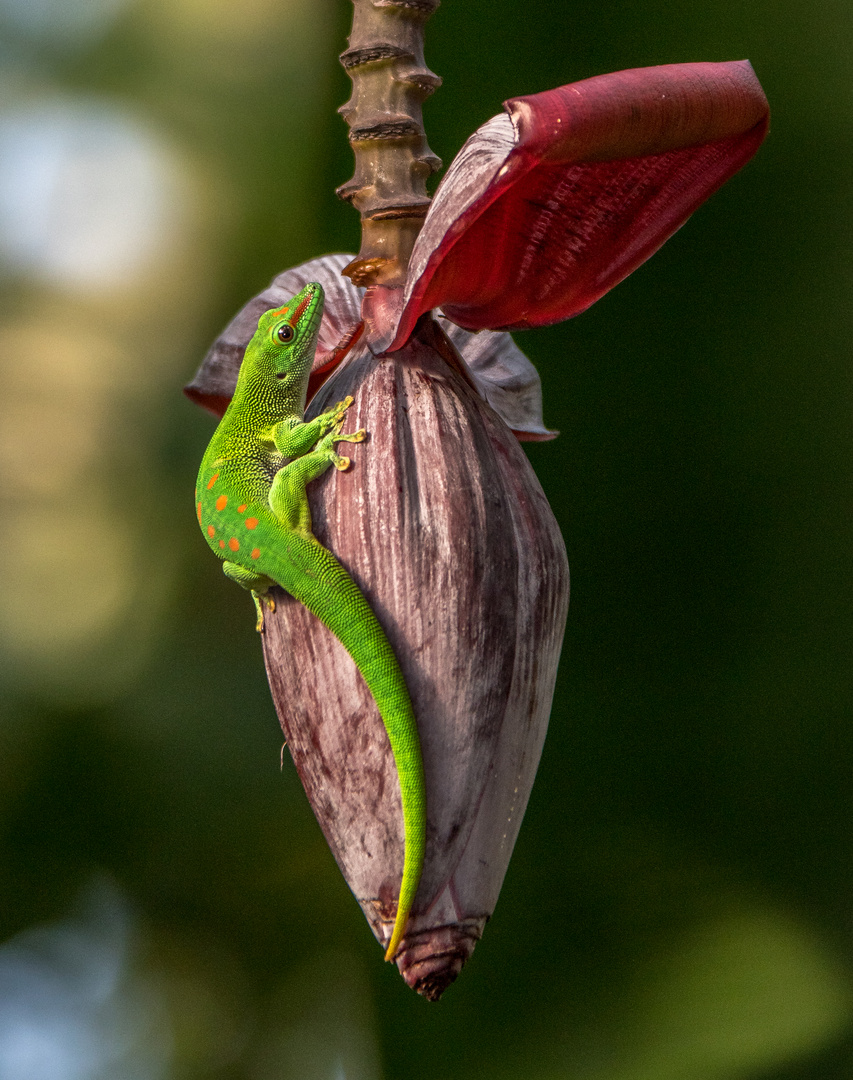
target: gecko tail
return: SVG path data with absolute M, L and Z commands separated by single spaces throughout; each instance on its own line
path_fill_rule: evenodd
M 408 918 L 408 913 L 403 912 L 398 907 L 398 912 L 392 933 L 384 957 L 385 962 L 393 962 L 406 929 Z
M 417 891 L 423 866 L 425 846 L 425 807 L 419 793 L 407 789 L 407 785 L 400 784 L 403 798 L 405 833 L 405 844 L 404 867 L 396 915 L 391 937 L 387 946 L 384 958 L 387 963 L 394 960 L 406 932 L 411 911 Z
M 399 780 L 404 828 L 404 864 L 395 920 L 385 956 L 391 962 L 399 950 L 415 898 L 424 864 L 426 841 L 426 795 L 422 753 L 415 715 L 404 677 L 392 647 L 368 602 L 354 581 L 337 559 L 314 538 L 291 534 L 288 545 L 291 567 L 285 565 L 266 572 L 319 618 L 343 644 L 354 661 L 375 701 L 388 737 Z M 301 564 L 303 573 L 288 572 Z

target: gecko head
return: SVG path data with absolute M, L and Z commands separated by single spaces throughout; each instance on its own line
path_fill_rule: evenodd
M 323 309 L 324 293 L 320 283 L 309 282 L 299 293 L 284 305 L 266 312 L 259 318 L 258 327 L 246 352 L 247 358 L 251 352 L 255 374 L 272 385 L 279 384 L 291 385 L 295 381 L 307 380 L 314 357 Z

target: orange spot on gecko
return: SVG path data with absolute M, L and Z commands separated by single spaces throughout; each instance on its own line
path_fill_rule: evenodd
M 220 548 L 224 550 L 225 544 L 224 540 L 220 540 L 219 543 Z
M 242 514 L 243 513 L 245 512 L 247 508 L 247 504 L 243 504 L 238 507 L 238 513 Z
M 313 294 L 309 294 L 303 298 L 297 306 L 296 310 L 293 315 L 288 321 L 295 328 L 296 324 L 313 298 Z
M 216 509 L 220 511 L 224 509 L 228 501 L 228 497 L 226 495 L 222 495 L 217 499 L 216 504 Z
M 210 538 L 213 538 L 215 534 L 215 530 L 214 526 L 210 525 L 209 525 L 207 529 L 207 533 Z
M 260 554 L 260 550 L 258 548 L 254 548 L 251 553 L 251 557 L 252 559 L 256 559 L 258 558 Z
M 258 519 L 254 517 L 251 517 L 246 520 L 245 524 L 247 529 L 251 530 L 255 529 L 258 523 Z
M 231 550 L 235 552 L 239 549 L 239 541 L 233 537 L 228 540 L 228 545 Z
M 216 472 L 209 481 L 207 485 L 207 490 L 210 490 L 214 485 L 220 473 Z
M 202 506 L 201 502 L 198 502 L 197 507 L 197 517 L 200 525 L 201 524 L 202 512 Z

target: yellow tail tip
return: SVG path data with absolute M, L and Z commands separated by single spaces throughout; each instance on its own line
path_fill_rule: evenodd
M 405 932 L 408 919 L 408 911 L 402 913 L 398 912 L 391 936 L 383 959 L 387 962 L 391 962 L 394 960 Z

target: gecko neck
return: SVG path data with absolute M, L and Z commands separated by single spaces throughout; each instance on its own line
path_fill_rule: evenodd
M 247 372 L 245 378 L 239 380 L 232 403 L 242 408 L 248 407 L 256 421 L 273 423 L 289 416 L 303 417 L 305 410 L 309 370 L 302 373 L 291 373 L 283 380 L 273 383 L 268 376 L 262 377 L 252 372 Z

